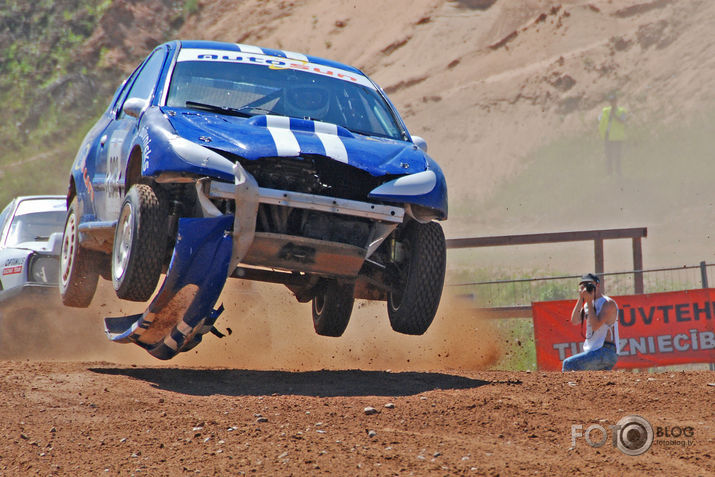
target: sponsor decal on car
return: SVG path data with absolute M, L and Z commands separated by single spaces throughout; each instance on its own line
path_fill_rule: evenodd
M 18 266 L 10 267 L 5 267 L 3 270 L 3 276 L 18 274 L 22 273 L 23 268 L 22 264 Z
M 92 202 L 94 199 L 94 189 L 90 178 L 86 167 L 85 167 L 83 168 L 82 169 L 82 174 L 84 183 L 87 189 L 90 194 Z
M 229 62 L 267 66 L 274 69 L 287 69 L 300 70 L 323 76 L 333 77 L 345 81 L 359 84 L 374 89 L 374 85 L 365 77 L 339 68 L 307 62 L 258 53 L 251 53 L 233 52 L 222 50 L 187 48 L 180 51 L 177 61 L 207 61 Z

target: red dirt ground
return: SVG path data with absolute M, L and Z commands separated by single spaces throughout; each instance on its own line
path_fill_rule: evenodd
M 674 371 L 648 374 L 619 371 L 595 373 L 489 371 L 503 351 L 497 334 L 490 333 L 489 324 L 446 296 L 431 329 L 422 337 L 403 336 L 390 330 L 383 303 L 358 303 L 345 335 L 337 339 L 316 336 L 312 328 L 309 305 L 297 304 L 282 287 L 231 284 L 221 297 L 227 308 L 216 325 L 233 333 L 222 340 L 209 335 L 197 348 L 167 363 L 154 359 L 134 344 L 111 344 L 103 334 L 100 317 L 130 313 L 137 310 L 113 298 L 102 281 L 93 306 L 85 310 L 62 307 L 49 297 L 38 312 L 28 302 L 0 312 L 0 436 L 0 476 L 51 475 L 368 475 L 567 475 L 584 473 L 598 475 L 715 475 L 715 407 L 715 371 Z M 656 429 L 692 428 L 691 446 L 655 442 L 642 456 L 628 456 L 612 446 L 610 426 L 629 415 L 641 415 Z M 605 446 L 594 449 L 580 436 L 572 447 L 572 425 L 581 425 L 581 434 L 593 423 L 610 430 Z M 597 442 L 603 436 L 595 430 L 590 439 Z M 367 416 L 368 405 L 378 412 Z
M 271 371 L 114 365 L 106 362 L 56 362 L 0 361 L 0 429 L 5 438 L 0 447 L 0 475 L 244 475 L 317 475 L 568 475 L 584 473 L 596 475 L 711 475 L 715 473 L 713 426 L 714 372 L 700 371 L 639 374 L 616 372 L 570 374 L 531 372 L 399 372 L 346 370 L 328 371 Z M 602 448 L 592 448 L 580 437 L 572 448 L 571 425 L 599 424 L 606 428 L 630 414 L 642 415 L 656 428 L 693 427 L 692 446 L 656 443 L 642 456 L 627 456 L 611 445 L 611 436 Z M 377 414 L 365 415 L 367 406 L 375 407 Z M 602 436 L 594 431 L 590 439 L 597 442 Z

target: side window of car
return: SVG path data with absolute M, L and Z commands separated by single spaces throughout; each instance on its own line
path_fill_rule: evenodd
M 136 68 L 134 72 L 124 81 L 115 94 L 115 99 L 111 107 L 113 114 L 115 118 L 119 115 L 120 111 L 119 111 L 123 104 L 126 98 L 130 88 L 140 69 L 141 65 Z
M 123 104 L 127 98 L 139 98 L 147 100 L 151 99 L 153 93 L 163 65 L 165 57 L 165 49 L 156 50 L 144 64 L 128 90 L 127 94 L 122 93 L 122 97 L 118 104 Z M 123 117 L 123 112 L 117 115 Z
M 0 245 L 3 245 L 3 233 L 13 209 L 14 209 L 14 200 L 0 213 Z

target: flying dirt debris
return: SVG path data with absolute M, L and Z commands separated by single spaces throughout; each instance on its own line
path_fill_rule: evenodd
M 223 308 L 213 309 L 228 277 L 285 284 L 301 303 L 311 301 L 314 330 L 323 336 L 341 336 L 349 323 L 355 297 L 386 301 L 391 326 L 397 332 L 420 336 L 431 326 L 441 298 L 446 264 L 445 237 L 438 221 L 447 219 L 447 188 L 442 170 L 427 154 L 426 141 L 411 134 L 382 89 L 360 71 L 350 66 L 293 52 L 230 43 L 177 41 L 160 45 L 118 89 L 109 108 L 84 139 L 71 170 L 66 223 L 62 249 L 60 289 L 64 305 L 86 308 L 92 301 L 100 275 L 111 280 L 119 299 L 143 302 L 151 298 L 163 270 L 167 270 L 165 281 L 143 314 L 105 319 L 106 334 L 115 342 L 134 342 L 162 360 L 195 347 L 213 327 Z

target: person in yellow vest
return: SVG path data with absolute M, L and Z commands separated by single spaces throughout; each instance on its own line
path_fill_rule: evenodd
M 607 171 L 610 176 L 613 172 L 620 177 L 621 171 L 621 161 L 623 144 L 626 139 L 625 126 L 627 118 L 627 110 L 617 104 L 617 96 L 615 92 L 608 95 L 609 105 L 603 108 L 599 116 L 599 132 L 604 141 L 604 148 L 607 166 Z

